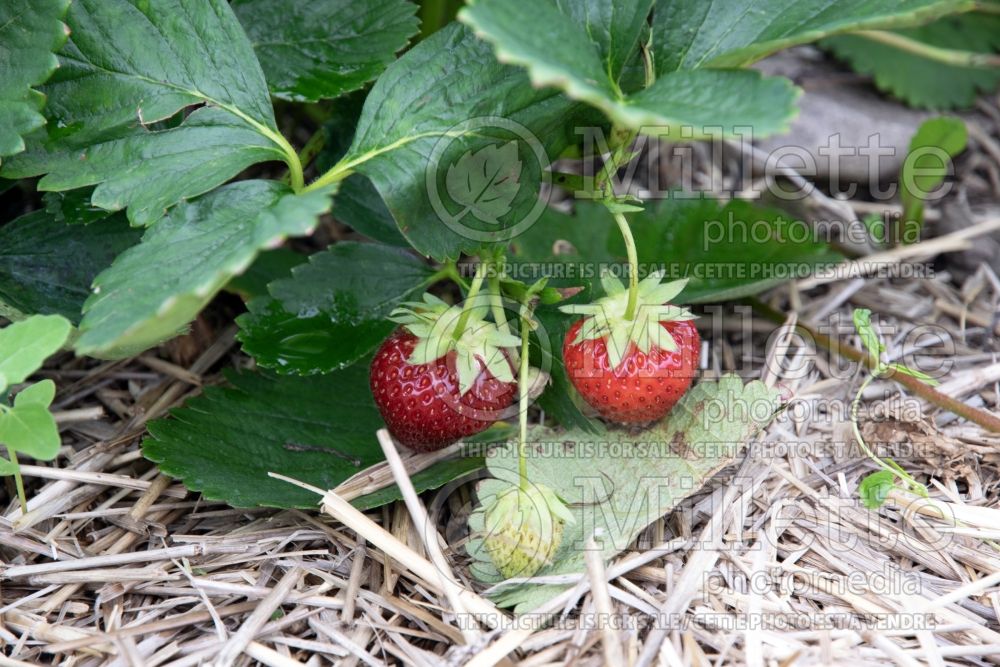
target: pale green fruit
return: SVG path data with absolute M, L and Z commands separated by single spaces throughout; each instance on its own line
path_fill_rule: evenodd
M 506 489 L 493 498 L 484 511 L 484 523 L 486 532 L 484 548 L 498 570 L 506 578 L 532 576 L 551 561 L 561 542 L 564 523 L 573 521 L 573 516 L 552 490 L 543 485 L 529 484 L 526 490 L 516 487 Z

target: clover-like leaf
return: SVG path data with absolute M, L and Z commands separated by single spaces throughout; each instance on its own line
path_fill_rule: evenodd
M 568 503 L 575 520 L 564 527 L 561 544 L 550 565 L 541 569 L 536 576 L 584 573 L 584 548 L 588 539 L 596 537 L 603 557 L 609 558 L 627 548 L 649 523 L 662 517 L 686 497 L 698 491 L 715 473 L 734 461 L 750 437 L 769 422 L 778 405 L 778 392 L 758 381 L 746 383 L 732 374 L 715 382 L 703 381 L 691 389 L 660 424 L 640 434 L 617 429 L 597 436 L 574 429 L 563 431 L 538 426 L 529 430 L 527 466 L 530 481 L 547 486 Z M 481 503 L 487 503 L 519 478 L 516 446 L 495 450 L 487 459 L 488 470 L 495 479 L 483 481 L 477 491 Z M 516 584 L 499 588 L 494 599 L 504 606 L 516 606 L 518 613 L 531 610 L 566 589 L 562 585 Z M 482 582 L 495 583 L 501 578 L 482 548 L 483 514 L 477 510 L 469 521 L 473 534 L 466 551 L 473 557 L 472 572 Z
M 0 443 L 17 452 L 25 454 L 39 460 L 52 460 L 57 456 L 61 443 L 56 422 L 47 407 L 36 402 L 29 401 L 0 412 Z
M 139 352 L 179 333 L 231 278 L 247 269 L 261 250 L 276 246 L 287 237 L 308 234 L 317 224 L 318 216 L 330 208 L 329 195 L 318 191 L 295 196 L 287 186 L 272 181 L 248 180 L 230 184 L 194 201 L 177 206 L 158 224 L 148 230 L 140 243 L 121 254 L 112 265 L 95 278 L 93 293 L 85 304 L 80 336 L 75 345 L 77 351 L 95 356 L 120 357 Z
M 459 204 L 464 207 L 456 218 L 460 219 L 469 212 L 482 222 L 494 225 L 499 224 L 499 218 L 508 213 L 520 186 L 519 178 L 523 164 L 518 156 L 517 142 L 511 141 L 503 144 L 489 144 L 475 151 L 470 150 L 461 156 L 457 162 L 448 168 L 446 179 L 447 192 Z
M 886 501 L 889 493 L 895 486 L 896 474 L 889 470 L 881 470 L 871 473 L 863 478 L 859 486 L 858 492 L 864 506 L 869 509 L 876 509 L 882 506 Z
M 114 211 L 128 206 L 128 216 L 135 225 L 149 225 L 161 218 L 166 208 L 218 186 L 253 163 L 276 159 L 298 164 L 294 150 L 278 131 L 264 77 L 245 34 L 226 0 L 75 0 L 65 16 L 72 36 L 59 53 L 60 69 L 41 90 L 47 97 L 48 131 L 31 135 L 28 151 L 10 159 L 3 167 L 3 176 L 17 178 L 46 174 L 38 184 L 41 190 L 65 190 L 96 184 L 92 197 L 93 204 Z M 151 128 L 151 124 L 162 121 L 193 105 L 204 105 L 175 127 Z
M 417 31 L 416 6 L 402 0 L 234 0 L 232 6 L 250 38 L 271 90 L 276 97 L 299 102 L 333 98 L 358 88 L 378 76 Z
M 68 33 L 62 21 L 70 0 L 5 0 L 0 6 L 0 59 L 3 75 L 0 79 L 0 156 L 10 155 L 25 150 L 23 136 L 45 124 L 45 118 L 40 112 L 46 99 L 32 87 L 45 82 L 58 65 L 54 52 L 63 44 Z
M 68 338 L 72 327 L 69 321 L 59 315 L 35 315 L 24 320 L 11 324 L 0 330 L 0 391 L 12 385 L 21 383 L 39 368 L 49 356 L 60 350 Z
M 56 387 L 54 381 L 50 379 L 46 379 L 33 384 L 19 391 L 15 397 L 14 407 L 35 404 L 48 408 L 54 399 L 56 392 Z
M 0 455 L 0 476 L 11 476 L 15 474 L 20 470 L 20 466 L 15 464 Z

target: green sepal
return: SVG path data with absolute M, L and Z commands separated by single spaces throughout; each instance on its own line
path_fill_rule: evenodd
M 617 369 L 627 354 L 631 343 L 645 354 L 656 348 L 671 352 L 677 351 L 677 344 L 672 335 L 660 324 L 665 322 L 694 320 L 696 316 L 686 309 L 665 303 L 680 295 L 687 283 L 687 279 L 661 284 L 663 270 L 651 274 L 639 282 L 635 313 L 631 321 L 625 318 L 629 294 L 620 281 L 606 273 L 601 278 L 607 296 L 590 303 L 563 306 L 559 309 L 565 313 L 586 315 L 585 320 L 573 342 L 577 344 L 586 340 L 607 339 L 607 349 L 612 368 Z
M 493 323 L 486 320 L 491 309 L 488 295 L 478 295 L 472 303 L 449 305 L 438 297 L 425 292 L 422 302 L 407 302 L 394 309 L 388 319 L 399 324 L 419 339 L 407 361 L 414 365 L 430 364 L 452 351 L 456 352 L 456 368 L 461 395 L 469 391 L 484 368 L 501 382 L 509 383 L 514 381 L 513 370 L 503 349 L 520 347 L 520 337 L 502 331 Z M 466 309 L 468 313 L 461 335 L 456 337 L 456 331 Z

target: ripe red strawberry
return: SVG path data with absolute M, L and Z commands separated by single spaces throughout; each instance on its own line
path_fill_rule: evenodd
M 568 376 L 585 401 L 607 420 L 625 424 L 644 424 L 659 420 L 668 413 L 691 385 L 699 359 L 700 339 L 688 311 L 666 304 L 683 289 L 684 281 L 660 285 L 660 274 L 653 274 L 639 284 L 639 295 L 633 319 L 624 318 L 628 295 L 618 280 L 603 279 L 608 296 L 590 305 L 563 307 L 567 312 L 586 313 L 590 316 L 573 323 L 566 336 L 563 346 L 563 360 Z
M 420 452 L 433 451 L 482 431 L 499 419 L 508 416 L 505 411 L 512 406 L 517 396 L 517 388 L 509 358 L 502 348 L 517 345 L 518 338 L 500 332 L 494 325 L 476 317 L 469 319 L 459 340 L 453 338 L 454 324 L 461 309 L 450 308 L 430 295 L 425 295 L 425 304 L 413 304 L 395 311 L 401 315 L 393 319 L 405 324 L 382 343 L 373 359 L 370 371 L 370 385 L 375 402 L 390 432 L 398 443 Z

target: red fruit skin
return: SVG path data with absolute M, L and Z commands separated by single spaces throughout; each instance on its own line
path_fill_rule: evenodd
M 479 433 L 497 421 L 500 413 L 512 405 L 517 395 L 516 383 L 504 383 L 497 379 L 484 367 L 467 393 L 460 396 L 454 351 L 428 364 L 416 365 L 407 361 L 419 339 L 401 327 L 384 341 L 375 354 L 370 369 L 370 385 L 374 399 L 390 433 L 397 442 L 417 452 L 435 451 L 466 437 Z
M 688 389 L 692 383 L 700 355 L 700 338 L 692 321 L 674 321 L 661 323 L 672 335 L 677 343 L 677 351 L 671 352 L 653 347 L 647 355 L 631 343 L 621 364 L 616 371 L 612 369 L 607 350 L 607 340 L 603 338 L 573 343 L 584 321 L 583 318 L 572 325 L 563 342 L 563 360 L 568 376 L 585 401 L 595 409 L 605 420 L 623 424 L 646 424 L 660 419 L 668 413 Z

